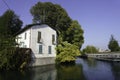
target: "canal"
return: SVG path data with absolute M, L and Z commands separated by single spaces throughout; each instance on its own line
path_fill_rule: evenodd
M 14 71 L 0 72 L 0 80 L 120 80 L 120 63 L 116 62 L 111 62 L 113 63 L 108 62 L 96 61 L 98 60 L 90 59 L 84 59 L 78 58 L 76 61 L 76 65 L 66 66 L 61 66 L 55 67 L 54 65 L 50 65 L 45 67 L 40 67 L 32 68 L 23 72 L 24 71 Z

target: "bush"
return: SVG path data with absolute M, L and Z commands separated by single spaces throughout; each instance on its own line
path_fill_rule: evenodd
M 62 43 L 58 45 L 56 49 L 57 51 L 56 63 L 59 63 L 57 64 L 62 63 L 70 63 L 75 61 L 76 57 L 80 55 L 80 51 L 78 47 L 75 45 L 73 45 L 67 42 L 62 42 Z
M 7 48 L 1 51 L 0 52 L 0 70 L 15 70 L 22 69 L 28 66 L 27 64 L 29 64 L 31 60 L 31 53 L 30 55 L 31 51 L 30 49 L 26 49 L 11 47 L 13 48 Z

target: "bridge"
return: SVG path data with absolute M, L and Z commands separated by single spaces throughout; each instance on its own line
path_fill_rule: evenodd
M 88 58 L 92 58 L 100 60 L 111 61 L 119 61 L 120 63 L 120 53 L 93 53 L 95 54 L 88 53 L 90 54 L 86 54 Z

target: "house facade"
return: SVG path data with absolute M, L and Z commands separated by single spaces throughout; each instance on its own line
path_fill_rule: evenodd
M 56 31 L 47 25 L 45 24 L 35 24 L 33 25 L 29 25 L 27 26 L 18 33 L 17 38 L 17 42 L 19 45 L 19 47 L 26 48 L 30 48 L 32 50 L 32 54 L 33 62 L 32 61 L 31 66 L 37 66 L 44 65 L 53 64 L 55 63 L 56 51 L 55 49 L 57 42 L 56 36 L 57 37 Z

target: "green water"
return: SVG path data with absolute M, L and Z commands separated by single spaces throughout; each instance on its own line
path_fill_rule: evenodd
M 120 63 L 114 63 L 98 61 L 91 59 L 87 60 L 81 59 L 80 58 L 76 60 L 76 65 L 66 66 L 61 66 L 63 65 L 55 67 L 54 65 L 45 66 L 41 67 L 31 68 L 29 70 L 23 71 L 12 71 L 0 72 L 0 80 L 120 80 Z

